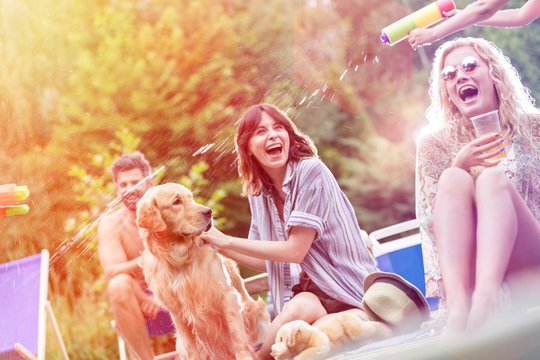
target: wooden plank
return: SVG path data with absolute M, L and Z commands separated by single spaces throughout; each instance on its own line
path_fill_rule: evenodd
M 390 339 L 355 349 L 351 348 L 328 358 L 328 360 L 349 360 L 360 359 L 364 360 L 377 359 L 421 360 L 428 359 L 450 359 L 454 360 L 469 359 L 490 360 L 525 359 L 540 359 L 540 312 L 535 308 L 531 308 L 526 311 L 522 309 L 513 312 L 504 317 L 494 319 L 483 328 L 456 336 L 450 339 L 441 339 L 439 335 L 421 331 L 402 341 L 394 342 Z
M 244 279 L 244 284 L 247 290 L 250 295 L 256 295 L 268 292 L 269 289 L 268 284 L 268 277 L 266 273 L 255 275 L 251 277 Z

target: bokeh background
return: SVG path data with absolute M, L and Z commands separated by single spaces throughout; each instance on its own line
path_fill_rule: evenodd
M 111 316 L 105 293 L 106 284 L 96 253 L 95 222 L 115 196 L 108 167 L 119 154 L 138 150 L 144 153 L 155 168 L 166 167 L 158 175 L 159 181 L 182 182 L 194 190 L 200 200 L 217 210 L 221 228 L 231 234 L 246 236 L 249 224 L 247 201 L 241 197 L 233 150 L 234 123 L 249 105 L 266 101 L 281 107 L 315 142 L 321 155 L 354 205 L 360 225 L 368 231 L 414 217 L 414 172 L 415 138 L 426 122 L 423 114 L 428 104 L 427 87 L 431 61 L 438 43 L 413 52 L 405 41 L 390 48 L 379 43 L 380 28 L 431 2 L 419 0 L 0 0 L 0 184 L 13 183 L 30 187 L 29 215 L 0 219 L 0 263 L 35 254 L 45 247 L 51 252 L 50 297 L 71 359 L 111 359 L 117 357 L 116 336 L 110 325 Z M 539 99 L 540 22 L 515 30 L 476 27 L 458 34 L 484 37 L 497 43 L 511 59 L 535 98 Z M 58 349 L 51 336 L 47 349 L 50 358 L 58 358 Z M 468 0 L 455 0 L 460 9 L 468 4 Z M 512 1 L 508 7 L 519 7 L 524 1 Z

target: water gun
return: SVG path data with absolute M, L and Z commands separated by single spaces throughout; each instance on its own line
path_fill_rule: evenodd
M 425 28 L 439 21 L 443 18 L 443 12 L 447 12 L 456 8 L 455 3 L 451 0 L 438 0 L 393 23 L 382 29 L 380 37 L 382 43 L 386 45 L 393 45 L 406 38 L 411 30 L 418 28 Z
M 15 184 L 5 184 L 0 186 L 0 218 L 5 216 L 22 215 L 26 215 L 29 211 L 29 206 L 26 204 L 17 204 L 21 201 L 25 200 L 29 195 L 29 189 L 25 186 L 18 186 Z

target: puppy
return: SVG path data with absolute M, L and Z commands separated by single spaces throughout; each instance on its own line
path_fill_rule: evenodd
M 169 183 L 150 188 L 139 202 L 137 209 L 137 225 L 144 230 L 143 237 L 145 249 L 141 257 L 141 264 L 145 278 L 150 288 L 160 302 L 171 314 L 178 336 L 176 348 L 179 354 L 188 360 L 207 359 L 252 359 L 246 329 L 257 334 L 257 327 L 251 328 L 245 324 L 251 322 L 242 318 L 240 301 L 244 303 L 244 315 L 248 316 L 245 309 L 254 303 L 244 287 L 236 266 L 225 262 L 211 246 L 204 244 L 198 235 L 212 227 L 211 210 L 195 202 L 190 190 L 178 184 Z M 257 313 L 258 316 L 264 319 L 264 315 Z
M 284 360 L 293 359 L 298 360 L 319 359 L 329 353 L 331 349 L 330 341 L 327 335 L 317 328 L 302 320 L 294 320 L 283 325 L 278 331 L 275 342 L 271 348 L 271 354 L 277 360 Z
M 370 321 L 360 316 L 357 311 L 346 311 L 338 313 L 329 314 L 316 321 L 312 326 L 304 321 L 298 320 L 284 324 L 277 333 L 275 343 L 272 347 L 272 355 L 277 360 L 283 360 L 292 359 L 296 360 L 311 359 L 324 359 L 329 353 L 342 349 L 348 345 L 363 345 L 393 336 L 392 330 L 386 325 L 380 322 Z

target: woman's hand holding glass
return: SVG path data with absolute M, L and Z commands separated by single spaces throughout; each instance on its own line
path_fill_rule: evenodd
M 463 147 L 456 155 L 452 164 L 452 166 L 460 168 L 468 172 L 472 168 L 470 167 L 479 166 L 490 167 L 496 165 L 499 161 L 488 160 L 504 151 L 504 147 L 500 145 L 503 143 L 504 139 L 500 134 L 492 134 L 475 139 Z

